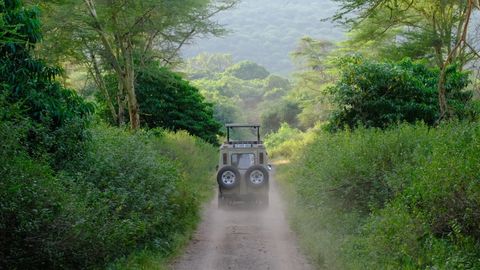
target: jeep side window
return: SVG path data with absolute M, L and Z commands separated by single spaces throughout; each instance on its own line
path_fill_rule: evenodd
M 253 154 L 232 154 L 231 159 L 231 164 L 236 167 L 240 169 L 247 169 L 253 165 L 254 165 L 255 161 L 255 155 Z

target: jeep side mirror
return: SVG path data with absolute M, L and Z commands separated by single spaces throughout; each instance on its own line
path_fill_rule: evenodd
M 272 165 L 271 164 L 267 164 L 269 165 L 267 166 L 269 171 L 273 170 L 272 169 Z

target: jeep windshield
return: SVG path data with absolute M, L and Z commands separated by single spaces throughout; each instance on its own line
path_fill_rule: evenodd
M 232 144 L 261 144 L 260 137 L 260 125 L 254 125 L 232 124 L 226 125 L 227 131 L 227 143 Z

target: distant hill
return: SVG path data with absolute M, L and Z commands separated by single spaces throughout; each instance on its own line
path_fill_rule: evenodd
M 231 53 L 235 61 L 250 60 L 260 64 L 276 74 L 287 75 L 294 69 L 289 54 L 296 46 L 300 38 L 307 36 L 334 41 L 342 40 L 344 36 L 343 28 L 335 27 L 331 22 L 322 22 L 321 20 L 334 14 L 337 8 L 335 2 L 328 0 L 243 0 L 236 8 L 222 13 L 217 16 L 218 21 L 232 32 L 225 37 L 221 38 L 209 38 L 197 40 L 193 44 L 186 46 L 183 50 L 183 57 L 192 57 L 202 52 L 219 53 Z

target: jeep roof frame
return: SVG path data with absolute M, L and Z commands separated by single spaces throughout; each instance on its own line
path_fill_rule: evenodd
M 261 140 L 260 139 L 260 125 L 258 124 L 243 124 L 234 123 L 230 124 L 227 124 L 225 125 L 227 130 L 227 142 L 228 144 L 239 143 L 249 143 L 262 144 Z M 231 141 L 230 138 L 230 130 L 234 128 L 252 128 L 256 129 L 257 133 L 257 140 L 255 141 Z

